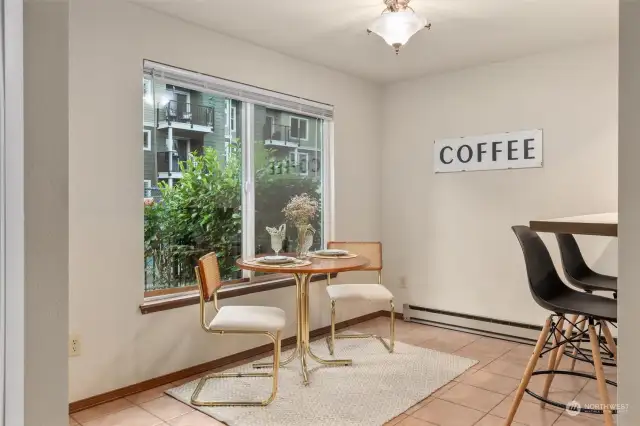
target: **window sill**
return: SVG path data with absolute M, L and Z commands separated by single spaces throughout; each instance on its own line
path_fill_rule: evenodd
M 142 314 L 147 314 L 179 308 L 198 304 L 200 298 L 199 293 L 196 289 L 195 291 L 186 291 L 181 293 L 145 298 L 144 302 L 140 305 L 140 310 Z M 296 285 L 293 277 L 288 277 L 265 281 L 235 285 L 220 289 L 217 296 L 219 300 L 283 288 Z M 316 274 L 311 277 L 311 281 L 322 281 L 326 279 L 326 274 Z M 330 278 L 335 278 L 338 274 L 332 273 Z

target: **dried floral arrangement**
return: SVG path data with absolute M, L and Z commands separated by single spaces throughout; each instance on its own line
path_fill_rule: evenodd
M 306 193 L 293 196 L 288 203 L 283 209 L 282 211 L 285 215 L 286 220 L 296 225 L 297 226 L 309 224 L 313 218 L 317 215 L 319 207 L 318 201 Z

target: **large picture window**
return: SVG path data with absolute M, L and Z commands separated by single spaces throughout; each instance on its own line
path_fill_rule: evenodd
M 143 99 L 145 144 L 144 149 L 144 288 L 146 296 L 193 289 L 196 283 L 193 269 L 199 256 L 216 251 L 223 281 L 250 282 L 256 278 L 252 272 L 238 269 L 234 262 L 241 256 L 250 257 L 271 251 L 270 236 L 265 227 L 279 227 L 286 222 L 282 209 L 293 196 L 306 193 L 320 202 L 320 213 L 311 224 L 314 230 L 313 249 L 323 247 L 330 232 L 330 171 L 326 169 L 330 143 L 330 116 L 305 115 L 289 110 L 290 100 L 282 108 L 272 102 L 267 105 L 252 99 L 250 86 L 236 98 L 229 96 L 230 91 L 206 87 L 225 81 L 194 73 L 184 77 L 185 70 L 174 73 L 164 65 L 160 73 L 145 63 Z M 293 224 L 287 224 L 286 238 L 283 245 L 283 251 L 294 251 L 296 230 Z M 193 84 L 199 77 L 203 83 Z M 155 117 L 151 124 L 148 117 Z

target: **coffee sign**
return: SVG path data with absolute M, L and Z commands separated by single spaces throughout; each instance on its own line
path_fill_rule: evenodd
M 491 170 L 542 167 L 542 129 L 531 130 L 476 136 L 435 140 L 433 153 L 435 173 L 468 171 Z

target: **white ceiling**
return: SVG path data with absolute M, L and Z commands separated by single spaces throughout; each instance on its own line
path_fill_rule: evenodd
M 382 0 L 206 0 L 168 1 L 136 0 L 144 6 L 246 41 L 295 57 L 375 81 L 384 82 L 413 77 L 430 73 L 508 59 L 566 46 L 617 37 L 618 17 L 618 0 L 412 0 L 410 5 L 432 23 L 432 29 L 418 32 L 401 51 L 399 56 L 376 35 L 367 35 L 366 29 L 369 23 L 379 15 L 383 8 Z

